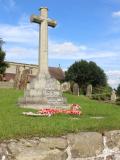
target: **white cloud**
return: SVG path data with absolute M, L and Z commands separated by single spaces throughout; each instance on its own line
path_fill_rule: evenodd
M 108 82 L 110 85 L 111 86 L 114 88 L 117 88 L 118 84 L 120 84 L 120 70 L 110 70 L 112 71 L 107 71 L 106 73 L 108 77 Z
M 113 12 L 112 15 L 114 17 L 120 17 L 120 11 L 115 11 L 117 12 Z
M 1 36 L 6 43 L 7 41 L 6 48 L 9 54 L 9 52 L 10 52 L 7 46 L 8 44 L 12 46 L 10 47 L 13 49 L 17 47 L 15 46 L 19 46 L 19 50 L 21 48 L 25 50 L 29 50 L 28 46 L 30 46 L 30 48 L 34 48 L 38 46 L 38 38 L 39 34 L 38 29 L 34 24 L 31 24 L 23 23 L 20 21 L 19 25 L 16 26 L 4 24 L 0 24 L 0 38 Z M 94 49 L 89 49 L 86 45 L 80 44 L 82 45 L 78 45 L 72 42 L 68 41 L 67 41 L 60 43 L 53 41 L 49 40 L 49 57 L 54 59 L 58 58 L 56 59 L 85 59 L 96 58 L 111 57 L 115 55 L 115 53 L 113 52 L 101 50 L 102 51 L 98 51 Z M 24 59 L 26 55 L 27 54 L 25 54 Z M 37 50 L 36 51 L 37 53 Z M 32 57 L 31 58 L 32 60 Z
M 8 42 L 23 43 L 31 44 L 31 43 L 33 44 L 36 39 L 37 41 L 38 36 L 38 32 L 33 28 L 29 25 L 21 25 L 15 26 L 4 24 L 0 24 L 0 35 L 4 40 Z
M 95 51 L 93 48 L 92 50 L 87 47 L 88 46 L 82 45 L 77 45 L 71 42 L 67 42 L 59 43 L 51 41 L 50 40 L 49 45 L 50 58 L 63 59 L 77 59 L 75 60 L 82 59 L 86 59 L 97 58 L 110 57 L 115 56 L 115 53 L 114 52 L 106 51 Z
M 67 57 L 70 53 L 71 54 L 79 52 L 79 47 L 75 45 L 71 42 L 67 42 L 59 43 L 51 41 L 49 44 L 50 51 L 58 55 L 60 54 L 61 55 L 67 54 Z
M 7 57 L 6 55 L 6 60 L 17 62 L 22 62 L 30 64 L 29 63 L 31 64 L 34 63 L 37 63 L 37 58 L 38 54 L 37 52 L 37 48 L 26 48 L 22 47 L 24 48 L 20 47 L 10 47 L 12 48 L 8 48 L 6 49 Z

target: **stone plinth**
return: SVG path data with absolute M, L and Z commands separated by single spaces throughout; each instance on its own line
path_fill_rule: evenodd
M 38 109 L 46 107 L 48 108 L 51 107 L 56 107 L 54 108 L 61 107 L 66 108 L 67 104 L 66 103 L 66 98 L 63 97 L 59 81 L 53 78 L 48 74 L 49 75 L 41 75 L 34 79 L 33 80 L 30 84 L 27 85 L 26 92 L 25 90 L 24 97 L 18 102 L 20 102 L 20 106 L 27 108 L 31 108 Z

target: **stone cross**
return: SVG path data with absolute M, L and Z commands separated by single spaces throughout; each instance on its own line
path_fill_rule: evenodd
M 32 23 L 33 22 L 38 23 L 40 27 L 39 28 L 39 56 L 38 60 L 39 66 L 39 74 L 43 75 L 41 74 L 47 75 L 49 74 L 48 67 L 48 26 L 55 27 L 57 23 L 55 23 L 57 22 L 48 18 L 48 8 L 44 7 L 41 7 L 40 10 L 41 11 L 41 15 L 37 16 L 36 15 L 32 15 L 30 19 Z
M 41 13 L 39 16 L 33 15 L 31 17 L 31 22 L 35 22 L 35 23 L 39 24 L 40 28 L 39 35 L 39 71 L 36 77 L 28 84 L 24 93 L 24 97 L 19 100 L 19 103 L 21 107 L 38 109 L 45 108 L 59 108 L 63 107 L 64 108 L 68 108 L 67 102 L 65 97 L 63 97 L 62 92 L 60 85 L 60 83 L 49 74 L 48 65 L 48 26 L 55 27 L 57 22 L 48 18 L 48 9 L 44 7 L 45 8 L 41 7 L 43 8 L 40 8 Z

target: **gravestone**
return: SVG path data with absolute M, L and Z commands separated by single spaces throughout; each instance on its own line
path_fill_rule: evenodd
M 113 102 L 117 101 L 115 100 L 117 99 L 115 90 L 113 90 L 111 94 L 111 101 Z
M 75 95 L 79 96 L 79 85 L 76 83 L 74 83 L 73 88 L 73 95 Z
M 61 84 L 61 88 L 63 92 L 71 91 L 70 90 L 70 82 L 65 82 Z
M 31 22 L 34 22 L 39 24 L 39 56 L 38 60 L 39 64 L 39 68 L 38 73 L 36 78 L 34 79 L 28 84 L 27 85 L 24 95 L 25 96 L 21 99 L 19 101 L 21 107 L 29 108 L 33 108 L 38 109 L 46 107 L 48 108 L 53 107 L 57 108 L 58 107 L 67 107 L 66 100 L 62 95 L 61 87 L 59 82 L 57 80 L 50 76 L 48 68 L 48 26 L 55 27 L 57 22 L 48 18 L 48 9 L 44 7 L 42 7 L 41 9 L 40 7 L 41 15 L 38 16 L 34 15 L 31 16 Z
M 92 95 L 92 85 L 90 83 L 87 87 L 86 94 L 87 97 L 91 97 Z

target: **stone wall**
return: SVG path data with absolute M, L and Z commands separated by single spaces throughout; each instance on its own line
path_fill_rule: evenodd
M 65 136 L 61 137 L 52 137 L 42 138 L 36 137 L 29 139 L 21 139 L 17 140 L 13 139 L 1 142 L 0 145 L 0 160 L 120 160 L 120 130 L 118 131 L 112 131 L 104 133 L 104 135 L 101 134 L 96 132 L 81 132 L 77 134 L 69 134 Z
M 8 82 L 0 81 L 0 88 L 13 88 L 14 86 L 14 82 Z
M 6 70 L 6 73 L 11 73 L 16 74 L 16 67 L 18 67 L 19 65 L 21 73 L 24 69 L 30 69 L 32 73 L 32 75 L 36 76 L 35 75 L 37 74 L 38 70 L 38 66 L 37 65 L 29 64 L 20 63 L 12 62 L 6 62 L 10 65 L 9 66 Z

